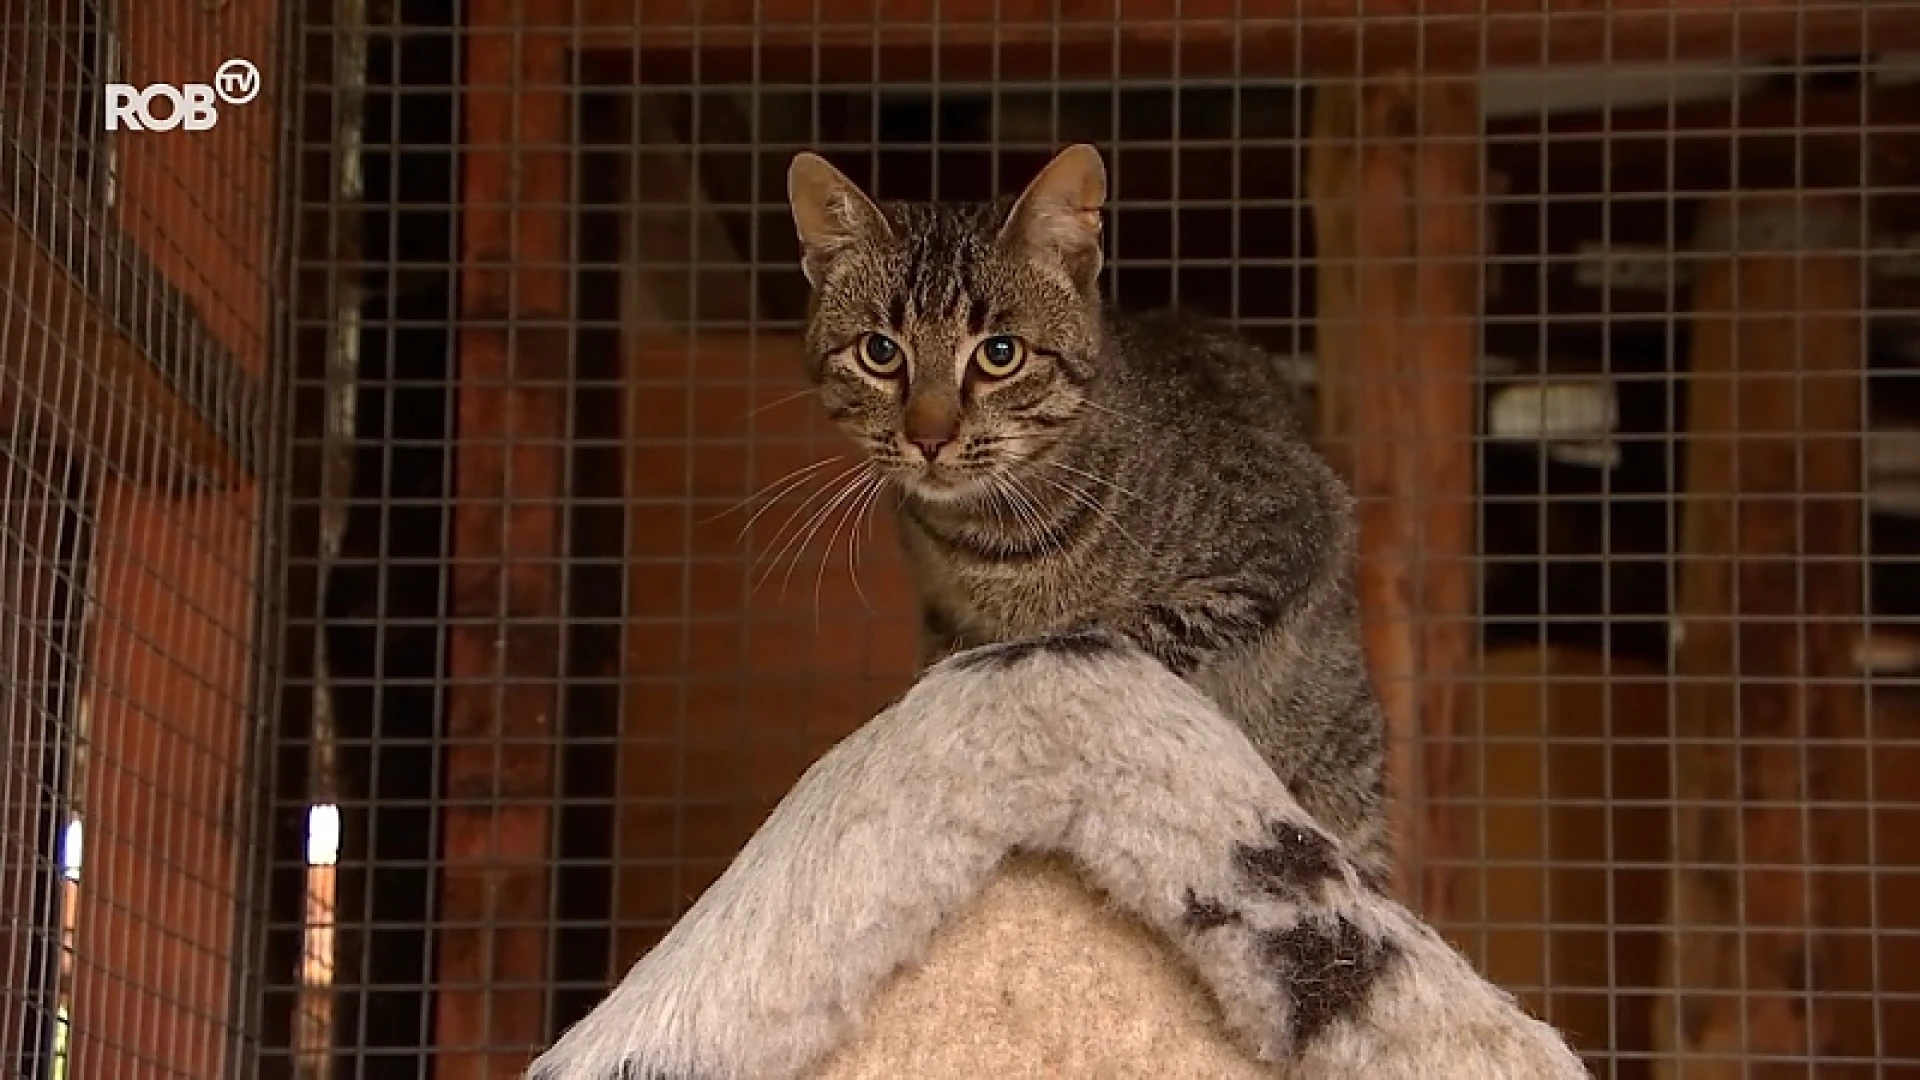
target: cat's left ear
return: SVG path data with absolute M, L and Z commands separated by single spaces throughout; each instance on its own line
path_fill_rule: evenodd
M 1103 160 L 1095 147 L 1078 143 L 1060 152 L 1032 181 L 1011 210 L 1000 235 L 1001 242 L 1015 245 L 1030 257 L 1055 260 L 1082 291 L 1092 291 L 1102 266 L 1102 213 L 1107 197 L 1107 176 Z
M 789 200 L 801 244 L 803 271 L 812 285 L 819 286 L 826 265 L 840 254 L 859 245 L 883 243 L 891 239 L 891 230 L 883 213 L 857 185 L 819 155 L 802 151 L 791 162 L 788 175 Z

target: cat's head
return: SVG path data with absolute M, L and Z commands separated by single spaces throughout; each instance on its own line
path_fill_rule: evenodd
M 813 297 L 804 346 L 809 373 L 829 414 L 881 470 L 918 496 L 936 500 L 962 499 L 989 490 L 997 473 L 1046 453 L 1072 428 L 1085 407 L 1100 336 L 1098 278 L 1102 264 L 1101 215 L 1107 192 L 1105 165 L 1093 147 L 1076 144 L 1057 155 L 1016 200 L 994 204 L 877 204 L 817 154 L 801 153 L 789 168 L 789 196 Z

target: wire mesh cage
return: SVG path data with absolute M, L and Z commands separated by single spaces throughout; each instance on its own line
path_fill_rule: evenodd
M 1095 143 L 1110 169 L 1105 295 L 1130 310 L 1175 305 L 1220 317 L 1268 347 L 1301 386 L 1304 418 L 1356 490 L 1368 654 L 1390 720 L 1401 892 L 1491 977 L 1565 1032 L 1600 1077 L 1903 1076 L 1920 1067 L 1920 909 L 1915 502 L 1913 237 L 1920 216 L 1920 4 L 1817 3 L 1535 10 L 1501 2 L 1346 11 L 1280 4 L 760 4 L 355 0 L 290 6 L 50 0 L 0 35 L 0 178 L 6 194 L 0 648 L 8 672 L 0 781 L 0 1048 L 25 1076 L 506 1077 L 594 1001 L 714 879 L 801 770 L 914 678 L 919 621 L 885 501 L 843 486 L 857 460 L 807 391 L 798 350 L 808 300 L 783 178 L 795 151 L 818 150 L 879 199 L 978 199 L 1013 194 L 1065 143 Z M 265 90 L 203 131 L 101 132 L 108 85 L 203 79 L 229 58 L 263 58 Z
M 215 75 L 236 58 L 277 59 L 283 29 L 271 4 L 113 4 L 99 0 L 10 4 L 0 26 L 0 673 L 0 1071 L 20 1077 L 209 1077 L 236 1070 L 258 1044 L 261 982 L 253 956 L 262 901 L 265 717 L 257 702 L 266 672 L 273 454 L 263 417 L 279 332 L 282 99 L 273 69 L 227 84 Z
M 848 451 L 804 394 L 795 337 L 806 309 L 782 175 L 795 150 L 819 149 L 881 199 L 1010 195 L 1063 143 L 1098 143 L 1113 174 L 1107 295 L 1127 308 L 1179 304 L 1230 319 L 1299 374 L 1319 436 L 1359 492 L 1370 653 L 1395 726 L 1405 889 L 1491 975 L 1567 1031 L 1602 1076 L 1675 1076 L 1718 1067 L 1890 1075 L 1911 1067 L 1912 854 L 1904 845 L 1907 646 L 1901 407 L 1907 320 L 1902 245 L 1917 100 L 1900 51 L 1920 12 L 1897 5 L 1646 14 L 1481 12 L 1358 19 L 1171 6 L 1068 12 L 1019 5 L 684 11 L 616 3 L 545 15 L 474 3 L 455 44 L 445 8 L 408 3 L 374 14 L 365 156 L 367 266 L 351 493 L 331 496 L 347 522 L 327 608 L 335 773 L 322 781 L 344 811 L 340 1062 L 350 1072 L 453 1075 L 493 1075 L 573 1018 L 709 884 L 799 770 L 912 678 L 916 621 L 885 513 L 836 494 Z

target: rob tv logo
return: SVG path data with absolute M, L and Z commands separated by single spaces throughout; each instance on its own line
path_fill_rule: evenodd
M 219 65 L 212 84 L 190 83 L 180 86 L 162 83 L 139 87 L 124 83 L 107 83 L 104 96 L 104 124 L 106 131 L 172 131 L 179 127 L 191 132 L 212 130 L 218 122 L 218 105 L 241 106 L 253 101 L 261 91 L 261 76 L 255 64 L 235 57 Z

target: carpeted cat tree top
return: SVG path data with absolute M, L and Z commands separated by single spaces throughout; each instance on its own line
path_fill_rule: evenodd
M 936 665 L 902 698 L 810 768 L 732 865 L 605 1000 L 532 1065 L 534 1080 L 640 1077 L 697 1080 L 1211 1077 L 1352 1077 L 1510 1080 L 1588 1076 L 1558 1035 L 1484 980 L 1432 930 L 1359 873 L 1338 842 L 1306 816 L 1238 728 L 1195 689 L 1123 641 L 1093 632 L 975 649 Z
M 893 1080 L 904 1077 L 950 1080 L 979 1077 L 1207 1078 L 1258 1080 L 1286 1075 L 1279 1067 L 1261 1064 L 1232 1040 L 1215 1005 L 1176 950 L 1137 919 L 1115 908 L 1065 859 L 1018 857 L 1007 862 L 972 901 L 960 908 L 936 934 L 924 958 L 889 980 L 870 1007 L 865 1028 L 840 1047 L 814 1075 L 821 1080 Z

